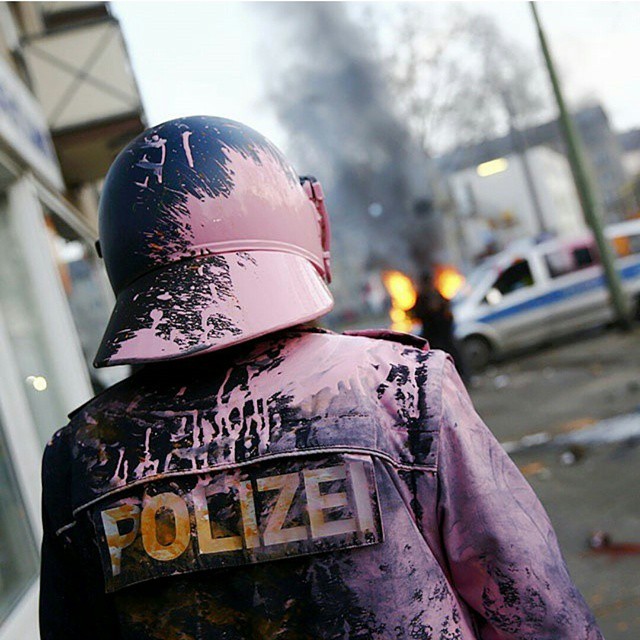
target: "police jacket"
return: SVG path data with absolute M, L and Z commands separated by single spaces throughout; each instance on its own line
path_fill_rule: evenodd
M 384 334 L 350 336 L 296 328 L 241 347 L 146 368 L 82 406 L 48 444 L 43 465 L 44 534 L 41 587 L 42 640 L 235 640 L 258 639 L 593 640 L 601 638 L 592 616 L 570 578 L 549 521 L 535 495 L 474 410 L 449 358 L 441 351 L 430 351 L 412 337 Z

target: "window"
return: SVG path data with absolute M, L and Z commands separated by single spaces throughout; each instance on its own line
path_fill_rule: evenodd
M 0 622 L 2 622 L 37 574 L 37 554 L 31 529 L 18 488 L 1 424 L 0 425 Z
M 546 255 L 545 260 L 551 278 L 555 278 L 593 266 L 599 262 L 595 245 L 585 245 L 570 247 L 563 247 Z
M 500 275 L 486 296 L 484 300 L 490 304 L 496 304 L 500 302 L 504 296 L 521 289 L 529 287 L 534 284 L 533 278 L 528 261 L 523 259 L 516 261 L 504 271 Z
M 572 251 L 572 255 L 577 269 L 582 269 L 591 266 L 597 262 L 594 257 L 592 249 L 589 247 L 580 247 L 582 248 L 577 248 Z
M 0 304 L 19 374 L 24 384 L 24 391 L 41 438 L 44 443 L 55 430 L 67 422 L 62 384 L 66 382 L 58 376 L 45 334 L 46 310 L 38 299 L 19 237 L 20 231 L 14 227 L 14 219 L 7 210 L 6 198 L 0 195 Z
M 629 234 L 631 235 L 618 236 L 612 239 L 614 250 L 618 257 L 627 257 L 625 256 L 640 254 L 640 234 Z

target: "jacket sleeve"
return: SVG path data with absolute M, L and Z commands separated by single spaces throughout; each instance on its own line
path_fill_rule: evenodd
M 66 434 L 64 429 L 56 434 L 45 450 L 42 471 L 43 497 L 42 511 L 43 521 L 43 537 L 41 553 L 40 597 L 39 610 L 41 640 L 117 640 L 120 636 L 117 627 L 117 620 L 112 604 L 105 595 L 100 574 L 89 553 L 83 552 L 90 543 L 77 535 L 76 529 L 79 525 L 73 519 L 70 496 L 71 492 L 69 448 L 66 443 Z
M 476 613 L 479 636 L 482 640 L 603 640 L 593 616 L 569 575 L 548 516 L 528 483 L 474 410 L 470 399 L 451 362 L 447 361 L 444 368 L 438 477 L 439 484 L 438 515 L 442 539 L 452 581 L 459 594 Z

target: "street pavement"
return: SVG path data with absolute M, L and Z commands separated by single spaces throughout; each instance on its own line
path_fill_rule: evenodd
M 544 504 L 555 527 L 572 576 L 595 613 L 607 640 L 640 639 L 640 326 L 626 334 L 611 330 L 597 330 L 558 345 L 504 361 L 474 379 L 471 393 L 477 410 L 523 472 Z

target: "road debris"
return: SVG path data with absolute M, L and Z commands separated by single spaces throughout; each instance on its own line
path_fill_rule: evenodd
M 586 455 L 587 451 L 584 446 L 576 445 L 572 445 L 565 451 L 561 454 L 560 459 L 561 463 L 567 466 L 570 466 L 579 462 L 583 460 Z
M 507 387 L 510 383 L 510 377 L 505 374 L 500 374 L 494 378 L 493 382 L 496 389 L 501 389 Z
M 567 423 L 560 434 L 554 434 L 548 431 L 538 432 L 524 436 L 516 441 L 507 441 L 501 443 L 503 447 L 510 455 L 531 448 L 546 445 L 566 448 L 573 454 L 573 458 L 570 462 L 570 456 L 565 457 L 569 464 L 575 462 L 580 454 L 584 455 L 588 447 L 606 444 L 625 443 L 634 443 L 640 440 L 640 412 L 633 412 L 597 422 L 593 422 L 589 419 L 582 419 L 573 423 Z M 564 432 L 566 428 L 569 432 Z
M 622 542 L 614 542 L 610 534 L 604 531 L 595 531 L 590 536 L 587 542 L 587 545 L 592 553 L 615 557 L 633 555 L 640 555 L 640 543 Z
M 522 474 L 526 477 L 533 476 L 537 476 L 543 479 L 547 479 L 551 477 L 551 473 L 547 466 L 543 463 L 539 461 L 535 461 L 519 467 Z

